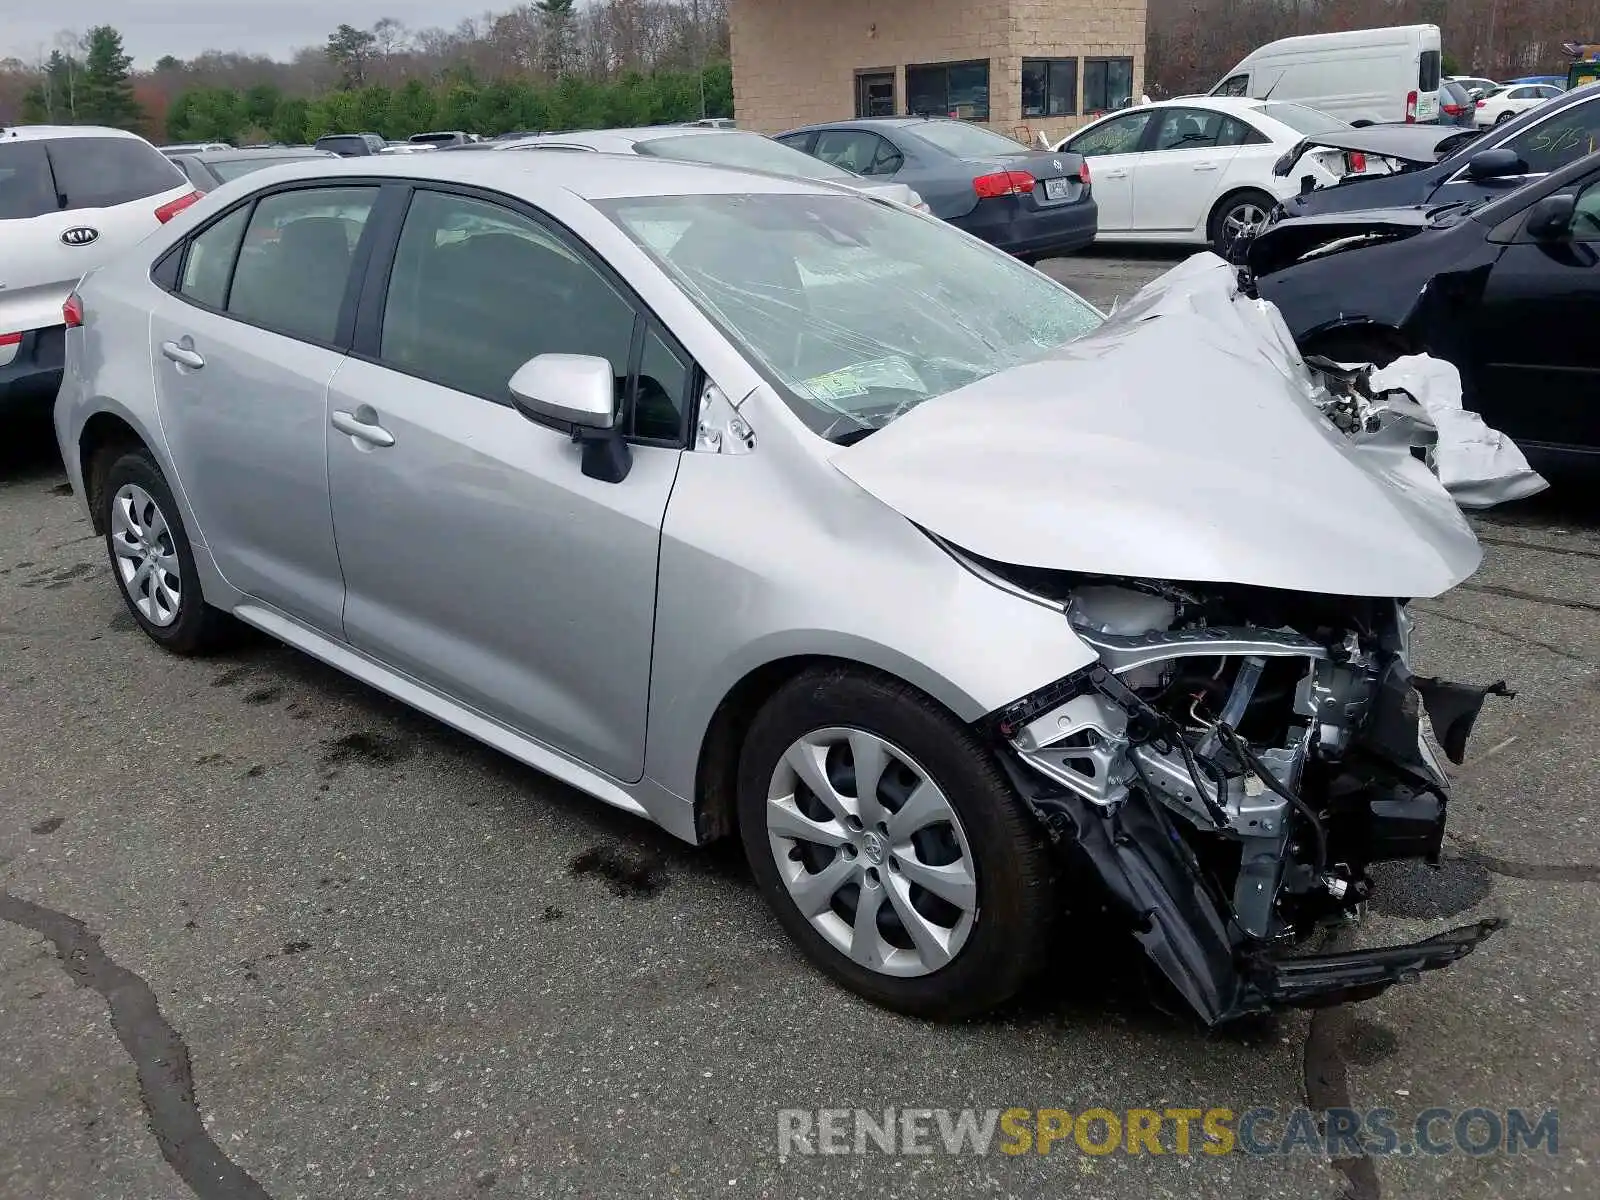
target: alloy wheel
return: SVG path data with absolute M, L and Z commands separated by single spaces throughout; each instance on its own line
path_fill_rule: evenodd
M 172 625 L 178 618 L 182 595 L 181 567 L 170 527 L 154 498 L 145 489 L 134 483 L 126 483 L 114 495 L 111 516 L 111 542 L 120 581 L 130 601 L 152 625 L 163 628 Z
M 1236 239 L 1247 235 L 1264 226 L 1267 219 L 1267 212 L 1259 205 L 1248 201 L 1236 205 L 1229 209 L 1223 219 L 1223 228 L 1229 240 Z
M 881 737 L 859 729 L 835 726 L 810 732 L 791 745 L 772 774 L 765 809 L 768 839 L 781 880 L 797 909 L 834 948 L 862 967 L 883 974 L 904 977 L 927 975 L 952 962 L 970 936 L 977 914 L 977 882 L 973 856 L 959 817 L 940 787 L 909 755 Z

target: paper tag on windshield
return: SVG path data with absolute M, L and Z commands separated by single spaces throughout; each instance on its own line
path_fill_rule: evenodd
M 927 392 L 927 387 L 906 359 L 898 355 L 857 364 L 805 380 L 804 385 L 815 398 L 826 400 L 836 400 L 866 395 L 872 388 L 887 388 L 922 393 Z

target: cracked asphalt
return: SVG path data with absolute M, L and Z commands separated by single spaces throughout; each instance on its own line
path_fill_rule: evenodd
M 936 1027 L 877 1011 L 824 982 L 784 942 L 731 846 L 697 851 L 504 759 L 296 653 L 260 640 L 212 661 L 169 658 L 134 629 L 45 432 L 8 429 L 0 447 L 0 1074 L 0 1196 L 49 1198 L 594 1197 L 1360 1197 L 1520 1198 L 1600 1195 L 1600 1036 L 1595 993 L 1600 974 L 1600 749 L 1600 513 L 1563 493 L 1483 518 L 1486 564 L 1471 584 L 1419 608 L 1420 670 L 1466 680 L 1507 679 L 1520 695 L 1486 709 L 1458 780 L 1445 867 L 1391 869 L 1355 944 L 1413 939 L 1485 915 L 1511 923 L 1464 962 L 1359 1006 L 1279 1016 L 1213 1035 L 1159 1012 L 1090 925 L 1067 931 L 1051 976 L 1009 1012 L 983 1021 Z M 1403 1122 L 1430 1106 L 1559 1109 L 1559 1154 L 1360 1158 L 1140 1155 L 777 1157 L 776 1112 L 789 1107 L 1293 1108 L 1303 1104 L 1394 1108 Z M 1107 306 L 1172 261 L 1157 256 L 1058 260 L 1046 267 Z

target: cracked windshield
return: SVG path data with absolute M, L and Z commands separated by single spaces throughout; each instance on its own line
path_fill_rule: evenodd
M 764 368 L 771 381 L 811 428 L 830 439 L 847 444 L 881 428 L 919 403 L 1033 360 L 1099 325 L 1099 312 L 1038 271 L 997 255 L 927 218 L 845 196 L 781 195 L 715 195 L 630 199 L 602 204 L 609 216 L 668 270 L 711 317 L 723 325 Z

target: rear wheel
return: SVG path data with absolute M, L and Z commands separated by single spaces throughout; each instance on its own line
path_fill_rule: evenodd
M 113 573 L 124 600 L 137 623 L 152 640 L 177 654 L 198 654 L 220 646 L 232 626 L 230 617 L 206 603 L 201 593 L 194 557 L 170 488 L 147 449 L 126 450 L 109 465 L 100 490 L 107 549 Z
M 1038 829 L 991 756 L 972 733 L 922 694 L 902 682 L 844 667 L 809 671 L 778 691 L 752 723 L 740 760 L 738 801 L 742 841 L 753 873 L 775 915 L 807 955 L 835 980 L 879 1004 L 914 1015 L 947 1019 L 986 1011 L 1012 997 L 1038 967 L 1055 910 L 1052 866 Z
M 1216 253 L 1225 258 L 1236 241 L 1264 227 L 1276 201 L 1268 194 L 1258 191 L 1244 191 L 1224 198 L 1214 209 L 1209 226 L 1211 244 Z
M 1515 114 L 1508 111 L 1499 114 L 1495 119 L 1494 124 L 1499 125 L 1509 121 Z

